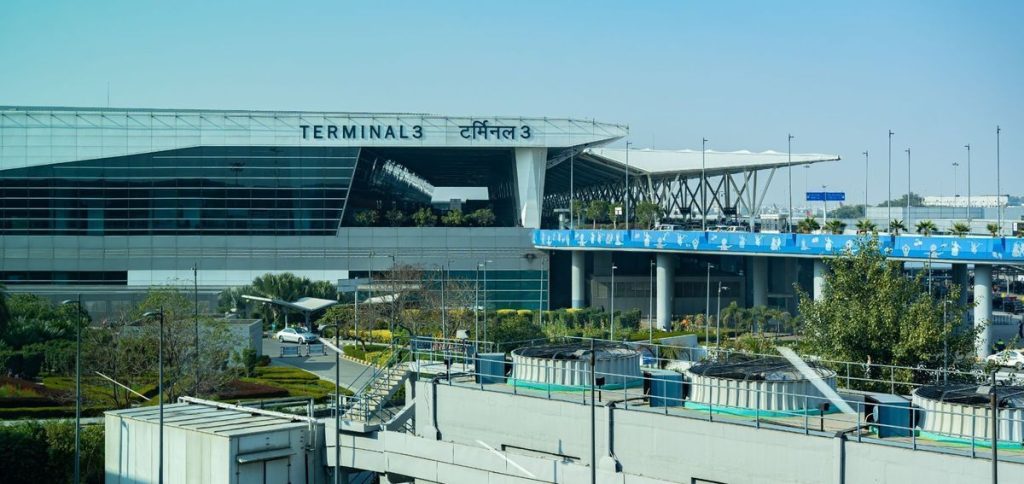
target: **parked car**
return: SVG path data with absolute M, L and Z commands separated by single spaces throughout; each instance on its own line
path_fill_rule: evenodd
M 303 328 L 288 327 L 283 329 L 277 333 L 276 332 L 275 338 L 282 342 L 288 341 L 303 344 L 313 343 L 319 340 L 316 335 Z
M 995 363 L 1000 366 L 1007 367 L 1012 367 L 1018 370 L 1024 369 L 1024 351 L 1017 349 L 1007 349 L 991 355 L 986 358 L 986 361 Z
M 675 231 L 684 230 L 683 226 L 675 224 L 658 224 L 655 228 L 655 230 L 666 231 Z

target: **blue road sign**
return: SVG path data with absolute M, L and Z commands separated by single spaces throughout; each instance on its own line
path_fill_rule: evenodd
M 845 201 L 845 192 L 806 192 L 806 201 Z

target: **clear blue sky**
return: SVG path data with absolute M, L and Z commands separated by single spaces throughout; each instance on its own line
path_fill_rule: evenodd
M 864 183 L 863 150 L 871 151 L 870 197 L 873 204 L 884 199 L 887 131 L 893 129 L 894 194 L 902 194 L 906 185 L 906 147 L 912 147 L 915 192 L 952 194 L 953 161 L 965 161 L 964 143 L 973 143 L 974 193 L 994 193 L 995 124 L 1002 125 L 1003 190 L 1020 195 L 1024 132 L 1024 1 L 681 2 L 507 1 L 387 2 L 383 1 L 217 2 L 207 1 L 139 2 L 4 1 L 0 6 L 0 104 L 105 106 L 110 83 L 110 106 L 428 112 L 444 114 L 495 114 L 581 117 L 628 124 L 637 147 L 698 148 L 704 136 L 712 149 L 786 150 L 786 132 L 795 134 L 794 152 L 839 153 L 844 161 L 794 171 L 794 189 L 803 192 L 805 170 L 811 185 L 846 191 L 851 201 L 861 201 Z M 785 200 L 785 178 L 775 178 L 772 200 Z M 960 167 L 959 193 L 966 193 L 965 166 Z

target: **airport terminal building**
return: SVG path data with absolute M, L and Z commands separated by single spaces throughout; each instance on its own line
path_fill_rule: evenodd
M 755 225 L 769 187 L 778 170 L 838 159 L 837 155 L 711 150 L 621 150 L 605 146 L 628 135 L 627 126 L 580 119 L 412 114 L 34 107 L 0 107 L 0 280 L 12 291 L 49 295 L 54 301 L 81 293 L 92 315 L 111 315 L 155 285 L 197 285 L 210 310 L 224 287 L 242 285 L 267 272 L 290 272 L 316 280 L 336 281 L 364 277 L 402 264 L 445 273 L 480 288 L 479 304 L 491 308 L 548 308 L 584 304 L 600 307 L 621 309 L 638 308 L 648 315 L 654 290 L 651 254 L 639 252 L 572 254 L 535 245 L 533 230 L 591 226 L 581 209 L 597 199 L 625 206 L 634 228 L 638 222 L 635 209 L 642 201 L 654 201 L 669 219 Z M 675 255 L 671 280 L 673 300 L 667 314 L 704 312 L 708 277 L 725 285 L 723 301 L 793 307 L 792 281 L 810 282 L 811 269 L 795 262 L 768 261 L 769 282 L 754 288 L 749 260 L 731 256 Z M 465 217 L 444 218 L 457 208 Z

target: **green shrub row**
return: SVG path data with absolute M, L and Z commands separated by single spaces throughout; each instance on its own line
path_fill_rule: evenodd
M 57 420 L 41 423 L 32 421 L 0 426 L 0 480 L 8 484 L 51 482 L 70 482 L 73 476 L 74 460 L 74 421 Z M 104 479 L 104 425 L 86 425 L 81 430 L 81 469 L 82 483 L 102 483 Z

